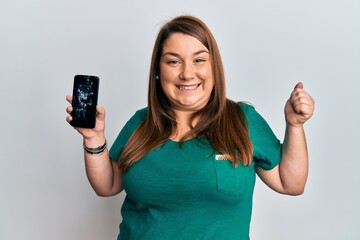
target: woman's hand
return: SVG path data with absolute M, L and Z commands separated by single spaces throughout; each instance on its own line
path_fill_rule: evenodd
M 286 103 L 284 111 L 285 111 L 285 117 L 288 124 L 295 127 L 302 126 L 313 114 L 315 105 L 314 100 L 303 88 L 303 85 L 300 81 L 295 87 L 290 97 Z
M 103 139 L 104 138 L 105 120 L 105 109 L 97 104 L 96 109 L 97 113 L 96 120 L 95 128 L 90 129 L 74 127 L 79 133 L 83 136 L 84 140 L 89 140 L 99 138 Z M 66 112 L 70 115 L 66 117 L 66 121 L 70 124 L 71 120 L 72 120 L 71 113 L 73 109 L 71 105 L 69 106 L 66 108 Z M 71 104 L 72 102 L 72 96 L 67 95 L 69 96 L 66 96 L 66 100 Z

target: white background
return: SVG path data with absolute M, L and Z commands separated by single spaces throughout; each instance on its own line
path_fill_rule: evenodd
M 283 138 L 285 125 L 283 107 L 292 89 L 298 81 L 303 81 L 305 88 L 317 99 L 315 116 L 305 125 L 310 155 L 310 172 L 305 194 L 298 197 L 283 196 L 271 191 L 259 179 L 255 188 L 253 216 L 251 226 L 251 239 L 301 240 L 308 239 L 360 239 L 360 176 L 359 172 L 360 98 L 359 94 L 360 70 L 360 2 L 356 0 L 300 1 L 277 0 L 237 1 L 163 1 L 37 0 L 2 0 L 0 4 L 1 157 L 0 168 L 0 240 L 30 239 L 35 240 L 116 239 L 121 218 L 119 211 L 125 194 L 103 199 L 95 195 L 86 179 L 83 160 L 82 139 L 65 121 L 66 94 L 71 94 L 73 78 L 75 74 L 92 74 L 101 77 L 99 103 L 107 109 L 107 139 L 111 144 L 127 119 L 138 109 L 147 105 L 147 83 L 152 46 L 160 25 L 178 14 L 191 14 L 200 18 L 209 26 L 218 42 L 223 58 L 227 80 L 228 97 L 235 100 L 245 100 L 253 103 L 269 123 L 279 138 Z

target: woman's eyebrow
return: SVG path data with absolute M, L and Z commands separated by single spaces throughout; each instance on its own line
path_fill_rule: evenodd
M 172 52 L 164 52 L 166 53 L 162 54 L 162 56 L 169 55 L 177 57 L 181 57 L 180 56 L 178 53 Z M 206 50 L 200 50 L 193 53 L 194 56 L 198 55 L 202 53 L 206 53 L 208 54 L 210 53 Z
M 174 52 L 167 52 L 163 54 L 162 55 L 162 56 L 169 55 L 177 57 L 180 57 L 180 55 Z
M 206 53 L 209 54 L 208 50 L 200 50 L 196 52 L 192 55 L 198 55 L 202 53 Z

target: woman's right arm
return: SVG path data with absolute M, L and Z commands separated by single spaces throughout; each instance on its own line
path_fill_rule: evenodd
M 96 194 L 100 196 L 111 196 L 115 195 L 119 193 L 123 190 L 121 170 L 118 167 L 117 163 L 111 160 L 108 151 L 108 147 L 102 153 L 98 154 L 91 154 L 85 151 L 84 150 L 84 154 L 86 173 L 89 181 Z M 86 147 L 91 148 L 96 148 L 103 145 L 106 140 L 104 131 L 105 129 L 105 109 L 98 105 L 97 110 L 96 124 L 95 128 L 91 129 L 79 128 L 75 128 L 83 137 L 83 143 Z M 72 119 L 70 115 L 72 110 L 72 106 L 67 107 L 67 112 L 69 115 L 66 119 L 69 124 Z M 71 104 L 72 100 L 72 96 L 66 96 L 66 100 Z

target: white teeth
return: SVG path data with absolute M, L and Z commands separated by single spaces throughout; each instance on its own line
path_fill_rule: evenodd
M 180 85 L 176 86 L 181 90 L 192 90 L 196 89 L 199 85 L 199 84 L 195 85 L 187 85 L 189 86 Z

